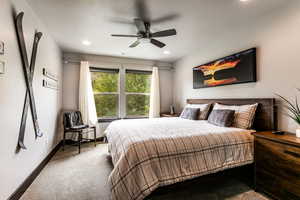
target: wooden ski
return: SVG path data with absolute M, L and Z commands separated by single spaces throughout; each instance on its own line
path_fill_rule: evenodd
M 20 148 L 25 149 L 26 149 L 26 146 L 24 144 L 24 140 L 25 130 L 27 118 L 28 111 L 29 105 L 29 95 L 27 89 L 26 91 L 24 105 L 23 110 L 21 123 L 20 128 L 18 144 Z M 32 82 L 34 73 L 36 57 L 37 53 L 38 45 L 40 38 L 41 40 L 42 34 L 41 32 L 37 32 L 39 33 L 35 33 L 34 41 L 33 45 L 33 49 L 31 58 L 30 69 L 30 82 Z
M 22 25 L 24 13 L 22 11 L 16 18 L 16 26 L 19 44 L 20 49 L 22 58 L 23 68 L 25 79 L 27 89 L 25 97 L 25 101 L 23 111 L 20 129 L 19 135 L 19 139 L 18 144 L 20 148 L 26 149 L 25 145 L 24 144 L 24 138 L 28 109 L 29 105 L 30 105 L 32 116 L 35 132 L 36 137 L 41 137 L 43 134 L 40 129 L 39 127 L 36 110 L 32 84 L 34 71 L 37 52 L 38 44 L 42 35 L 40 32 L 35 34 L 34 42 L 31 60 L 30 67 L 29 66 L 28 58 L 26 48 Z

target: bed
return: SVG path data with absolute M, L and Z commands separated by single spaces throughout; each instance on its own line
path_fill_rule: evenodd
M 175 117 L 173 118 L 139 119 L 131 120 L 120 120 L 112 122 L 106 130 L 110 155 L 111 155 L 114 168 L 109 177 L 109 182 L 111 189 L 113 200 L 142 200 L 158 188 L 224 170 L 253 163 L 253 138 L 251 134 L 254 130 L 249 130 L 230 127 L 220 127 L 210 124 L 205 120 L 189 120 Z M 274 99 L 188 99 L 187 103 L 191 104 L 218 103 L 233 105 L 244 105 L 248 104 L 259 103 L 256 113 L 253 125 L 253 129 L 258 130 L 268 130 L 275 129 Z

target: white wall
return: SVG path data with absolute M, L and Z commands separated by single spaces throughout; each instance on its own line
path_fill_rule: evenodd
M 263 19 L 252 24 L 245 22 L 245 26 L 240 27 L 227 33 L 223 33 L 208 45 L 199 47 L 198 51 L 177 61 L 174 65 L 176 71 L 174 74 L 174 91 L 175 101 L 177 109 L 182 109 L 185 103 L 187 98 L 242 98 L 265 97 L 275 97 L 275 93 L 292 98 L 296 93 L 296 88 L 300 86 L 300 66 L 299 62 L 300 52 L 300 2 L 292 7 L 280 8 L 282 10 L 267 14 Z M 192 68 L 199 65 L 213 60 L 252 47 L 258 47 L 257 59 L 258 63 L 257 69 L 258 73 L 258 82 L 254 83 L 243 84 L 201 89 L 193 89 Z M 286 118 L 280 112 L 279 117 L 279 128 L 295 132 L 296 125 L 293 121 Z
M 145 60 L 126 58 L 105 56 L 95 55 L 90 55 L 71 53 L 64 53 L 64 60 L 68 60 L 72 62 L 64 64 L 63 71 L 63 106 L 64 110 L 74 109 L 78 109 L 78 105 L 79 71 L 80 67 L 79 62 L 85 60 L 89 61 L 90 65 L 96 67 L 116 67 L 123 66 L 137 69 L 146 70 L 151 70 L 153 65 L 159 66 L 160 81 L 161 105 L 161 111 L 165 112 L 169 111 L 169 107 L 173 102 L 173 85 L 172 87 L 173 79 L 173 71 L 169 70 L 172 65 L 168 63 Z M 101 133 L 106 126 L 106 125 L 102 126 Z
M 60 136 L 57 131 L 57 117 L 61 109 L 62 101 L 61 88 L 59 92 L 42 87 L 42 68 L 45 67 L 49 69 L 54 73 L 58 75 L 60 86 L 62 85 L 62 77 L 61 52 L 45 28 L 25 1 L 15 0 L 0 0 L 0 41 L 5 42 L 5 55 L 0 55 L 0 60 L 6 62 L 6 73 L 0 76 L 0 128 L 1 126 L 0 137 L 0 199 L 7 199 L 48 154 L 52 149 L 60 140 Z M 25 144 L 28 150 L 22 150 L 16 154 L 17 143 L 26 89 L 21 60 L 13 18 L 13 7 L 18 12 L 25 11 L 24 22 L 24 28 L 26 44 L 29 58 L 31 54 L 34 33 L 36 29 L 44 33 L 41 40 L 37 57 L 36 66 L 33 83 L 33 87 L 36 103 L 37 113 L 41 129 L 45 135 L 41 138 L 35 139 L 35 137 L 30 110 L 28 114 L 25 136 Z

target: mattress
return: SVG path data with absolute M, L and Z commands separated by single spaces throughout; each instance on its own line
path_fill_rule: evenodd
M 254 131 L 230 127 L 228 128 L 215 126 L 204 120 L 188 120 L 180 118 L 157 118 L 153 119 L 138 119 L 120 120 L 112 122 L 107 128 L 106 133 L 109 145 L 109 152 L 112 158 L 114 168 L 109 177 L 109 182 L 113 200 L 142 200 L 158 187 L 164 186 L 172 184 L 227 169 L 252 163 L 253 161 L 253 137 L 250 133 Z

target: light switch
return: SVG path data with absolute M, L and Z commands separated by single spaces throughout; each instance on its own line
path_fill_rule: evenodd
M 0 40 L 0 54 L 4 54 L 4 42 L 1 42 Z
M 5 72 L 5 62 L 1 61 L 0 62 L 0 74 L 4 74 Z

